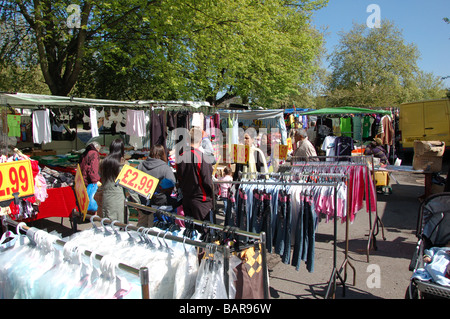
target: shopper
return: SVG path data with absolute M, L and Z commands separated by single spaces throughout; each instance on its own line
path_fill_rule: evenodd
M 168 162 L 164 147 L 161 145 L 153 145 L 150 150 L 149 157 L 138 165 L 137 169 L 142 171 L 160 180 L 159 183 L 150 201 L 143 197 L 139 196 L 141 204 L 164 209 L 165 205 L 170 210 L 177 205 L 176 199 L 171 197 L 172 192 L 176 183 L 175 176 L 171 168 L 168 164 Z M 154 214 L 146 211 L 139 211 L 138 216 L 138 220 L 137 227 L 153 227 Z
M 94 141 L 87 146 L 85 150 L 80 157 L 79 162 L 80 167 L 80 171 L 83 177 L 85 185 L 87 189 L 89 200 L 88 212 L 93 213 L 97 213 L 98 205 L 94 198 L 99 186 L 101 185 L 100 181 L 99 168 L 100 158 L 99 151 L 101 147 L 99 143 Z
M 81 155 L 79 161 L 81 174 L 82 174 L 86 186 L 92 183 L 96 183 L 100 181 L 99 168 L 99 164 L 100 160 L 99 151 L 101 147 L 98 142 L 92 142 L 87 146 L 85 150 Z
M 316 150 L 314 146 L 309 140 L 307 134 L 307 132 L 303 129 L 296 129 L 294 137 L 295 142 L 297 145 L 297 147 L 294 153 L 294 161 L 297 160 L 308 160 L 309 157 L 313 157 L 317 156 Z M 319 159 L 315 158 L 312 160 L 316 161 Z
M 386 151 L 382 145 L 382 140 L 379 138 L 375 138 L 368 146 L 367 144 L 364 154 L 367 155 L 372 155 L 376 158 L 379 158 L 381 163 L 384 164 L 388 164 L 388 159 L 386 153 Z
M 212 164 L 205 160 L 205 154 L 199 150 L 202 139 L 202 130 L 193 127 L 190 131 L 190 148 L 177 157 L 176 164 L 176 175 L 183 198 L 182 202 L 185 215 L 198 220 L 207 220 L 212 209 L 212 198 L 213 194 L 212 175 L 213 169 Z
M 102 161 L 100 165 L 100 173 L 102 184 L 103 199 L 102 202 L 102 210 L 103 216 L 112 220 L 118 220 L 118 221 L 126 224 L 124 210 L 125 190 L 123 187 L 115 185 L 115 181 L 125 163 L 124 154 L 124 142 L 120 139 L 116 139 L 111 143 L 109 153 Z
M 223 183 L 225 182 L 229 182 L 233 181 L 233 173 L 230 167 L 226 166 L 223 171 L 223 176 L 218 179 L 221 183 L 219 185 L 220 191 L 220 195 L 219 199 L 223 201 L 224 205 L 224 212 L 228 211 L 227 210 L 227 201 L 229 194 L 231 186 L 232 188 L 232 183 Z
M 252 128 L 246 131 L 244 135 L 244 145 L 249 146 L 249 152 L 248 163 L 244 164 L 236 163 L 236 167 L 235 171 L 233 175 L 234 180 L 239 180 L 242 178 L 241 173 L 255 173 L 259 172 L 266 173 L 268 172 L 268 168 L 266 158 L 263 152 L 259 148 L 255 146 L 256 130 Z M 245 178 L 250 178 L 251 176 L 246 175 Z

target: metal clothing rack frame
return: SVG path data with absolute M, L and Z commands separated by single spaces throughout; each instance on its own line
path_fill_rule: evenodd
M 150 299 L 149 290 L 149 273 L 147 267 L 142 267 L 139 269 L 135 268 L 123 263 L 118 263 L 118 268 L 134 275 L 139 276 L 140 280 L 141 286 L 142 299 Z M 2 225 L 5 227 L 9 226 L 16 227 L 17 230 L 21 229 L 25 231 L 27 236 L 33 238 L 34 235 L 39 229 L 32 227 L 27 226 L 24 222 L 19 222 L 4 217 L 2 220 Z M 56 239 L 55 243 L 63 247 L 67 242 L 60 239 Z M 83 253 L 89 257 L 94 253 L 86 249 Z M 94 256 L 96 260 L 100 260 L 104 257 L 99 254 L 95 254 Z
M 373 155 L 365 156 L 321 156 L 299 157 L 292 157 L 292 166 L 285 166 L 281 168 L 290 169 L 304 166 L 331 167 L 358 166 L 362 165 L 367 166 L 371 165 L 367 172 L 367 180 L 369 180 L 369 170 L 372 170 L 372 179 L 374 182 L 374 166 Z M 383 240 L 386 240 L 384 233 L 384 225 L 378 215 L 378 206 L 375 207 L 375 222 L 372 223 L 370 191 L 366 192 L 369 214 L 369 227 L 368 242 L 366 248 L 367 263 L 369 261 L 371 248 L 377 250 L 376 239 L 381 225 L 382 235 Z M 308 159 L 319 159 L 319 161 L 311 161 Z M 375 202 L 377 202 L 377 194 L 375 191 Z M 327 159 L 335 159 L 335 161 L 326 161 Z M 303 159 L 303 161 L 297 161 L 297 159 Z M 338 160 L 342 158 L 342 162 Z M 325 159 L 325 161 L 321 161 L 321 160 Z M 301 163 L 299 164 L 293 164 L 295 163 Z
M 276 182 L 264 180 L 260 181 L 250 180 L 242 180 L 240 181 L 213 181 L 213 184 L 219 184 L 223 183 L 234 184 L 259 185 L 302 186 L 326 186 L 334 188 L 334 198 L 335 204 L 337 201 L 337 188 L 338 184 L 337 182 L 321 183 L 311 183 L 285 182 L 287 181 L 280 182 Z M 331 289 L 333 286 L 333 296 L 336 289 L 337 279 L 339 278 L 344 289 L 344 296 L 346 284 L 344 279 L 340 274 L 341 270 L 337 271 L 337 216 L 336 207 L 335 205 L 334 214 L 334 224 L 333 247 L 333 267 L 332 271 L 325 295 L 325 299 L 328 299 L 330 295 Z M 271 176 L 271 174 L 278 174 L 276 173 L 247 173 L 259 176 Z M 345 175 L 337 174 L 332 175 L 340 175 L 333 177 L 345 178 Z
M 125 208 L 128 209 L 128 206 L 141 210 L 148 211 L 148 212 L 161 214 L 169 217 L 175 219 L 191 223 L 198 226 L 202 226 L 202 227 L 225 232 L 230 231 L 238 235 L 259 240 L 261 247 L 264 294 L 264 299 L 269 299 L 269 284 L 267 263 L 266 242 L 266 234 L 263 232 L 259 234 L 244 231 L 237 228 L 218 225 L 208 221 L 201 221 L 190 217 L 179 215 L 166 211 L 132 202 L 125 200 Z M 229 277 L 228 273 L 229 269 L 230 247 L 226 245 L 216 245 L 218 250 L 224 251 L 224 277 L 227 294 L 229 295 Z M 181 242 L 189 242 L 197 247 L 206 248 L 209 244 L 197 241 L 188 241 L 188 239 L 167 235 L 166 237 L 169 238 L 174 237 L 174 240 Z M 115 223 L 115 225 L 121 227 L 121 223 Z

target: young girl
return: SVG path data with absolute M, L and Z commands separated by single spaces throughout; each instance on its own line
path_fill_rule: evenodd
M 232 184 L 230 183 L 221 183 L 219 184 L 220 190 L 220 200 L 223 200 L 224 204 L 224 211 L 226 214 L 227 206 L 227 200 L 229 192 L 230 187 L 231 189 Z M 223 173 L 225 175 L 217 180 L 222 181 L 220 182 L 229 181 L 229 182 L 233 181 L 233 174 L 231 168 L 227 166 L 227 167 L 224 168 Z
M 111 143 L 109 155 L 101 162 L 99 171 L 101 178 L 103 193 L 102 212 L 104 217 L 106 217 L 112 220 L 117 220 L 122 223 L 126 223 L 125 219 L 124 208 L 125 191 L 124 191 L 123 187 L 115 186 L 115 181 L 125 163 L 124 154 L 124 142 L 120 139 L 116 139 Z

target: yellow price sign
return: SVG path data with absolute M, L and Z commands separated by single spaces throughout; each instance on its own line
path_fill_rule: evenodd
M 244 164 L 245 164 L 248 162 L 249 156 L 249 146 L 247 145 L 243 145 L 235 144 L 233 145 L 234 149 L 234 158 L 233 158 L 235 163 Z
M 293 151 L 292 139 L 290 138 L 288 138 L 287 141 L 288 151 Z
M 150 198 L 152 197 L 160 180 L 129 165 L 124 165 L 118 176 L 115 181 L 118 184 L 128 189 L 132 190 L 145 197 Z
M 74 189 L 80 211 L 83 215 L 83 220 L 85 219 L 87 212 L 89 204 L 89 199 L 87 191 L 81 171 L 79 164 L 78 163 L 76 173 L 74 181 Z
M 279 159 L 281 159 L 286 160 L 288 151 L 288 145 L 279 145 Z
M 2 163 L 0 165 L 0 201 L 5 201 L 10 200 L 14 198 L 16 194 L 17 198 L 34 195 L 34 180 L 31 167 L 31 160 L 20 160 L 22 161 L 17 161 Z

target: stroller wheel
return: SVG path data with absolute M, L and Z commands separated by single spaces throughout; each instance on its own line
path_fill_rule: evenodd
M 420 299 L 419 292 L 419 291 L 416 285 L 413 281 L 411 281 L 406 291 L 405 295 L 405 299 Z

